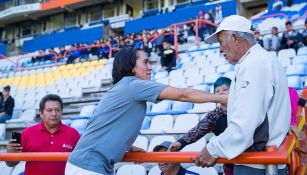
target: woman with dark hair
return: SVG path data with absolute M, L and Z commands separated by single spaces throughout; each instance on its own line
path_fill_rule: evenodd
M 93 118 L 89 121 L 85 131 L 78 143 L 75 149 L 70 156 L 66 168 L 66 175 L 113 175 L 114 164 L 121 161 L 126 151 L 139 152 L 143 152 L 146 150 L 132 146 L 132 145 L 140 131 L 141 127 L 146 111 L 146 101 L 154 102 L 164 99 L 182 101 L 188 101 L 196 103 L 213 102 L 226 103 L 227 96 L 216 95 L 197 90 L 184 88 L 177 88 L 158 83 L 150 80 L 152 68 L 149 62 L 147 54 L 143 50 L 130 48 L 123 48 L 116 56 L 113 65 L 113 69 L 112 73 L 114 86 L 104 95 L 95 110 Z

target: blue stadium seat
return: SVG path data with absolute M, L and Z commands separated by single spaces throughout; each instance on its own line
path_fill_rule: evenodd
M 300 76 L 289 76 L 287 77 L 288 81 L 288 86 L 291 87 L 292 87 L 298 90 L 303 89 L 303 81 L 302 81 Z
M 307 55 L 307 46 L 301 48 L 299 48 L 297 52 L 297 55 Z
M 187 111 L 193 108 L 193 103 L 185 102 L 174 101 L 172 106 L 172 110 L 167 112 L 167 114 L 173 114 L 171 115 L 179 114 L 183 114 L 187 113 Z
M 305 64 L 299 64 L 295 65 L 291 65 L 287 67 L 287 76 L 305 76 L 306 74 L 306 68 Z
M 164 114 L 169 111 L 170 111 L 172 103 L 172 101 L 166 100 L 162 101 L 160 103 L 156 104 L 153 105 L 152 108 L 150 112 L 146 113 L 147 116 L 152 116 Z
M 83 134 L 87 125 L 88 121 L 87 119 L 75 119 L 77 120 L 73 120 L 70 125 L 70 126 L 76 129 L 80 134 L 81 135 Z

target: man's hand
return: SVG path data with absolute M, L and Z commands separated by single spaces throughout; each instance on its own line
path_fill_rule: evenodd
M 147 151 L 143 149 L 135 146 L 131 146 L 131 149 L 130 147 L 129 152 L 145 152 Z
M 7 152 L 10 153 L 16 153 L 21 152 L 22 148 L 20 144 L 18 143 L 13 143 L 17 140 L 15 139 L 10 139 L 7 146 Z
M 173 142 L 168 149 L 169 152 L 177 151 L 180 150 L 182 145 L 180 144 L 182 143 L 175 141 L 177 142 Z
M 216 159 L 217 158 L 213 158 L 209 153 L 206 147 L 204 147 L 200 153 L 198 153 L 197 157 L 196 155 L 195 164 L 197 166 L 206 167 L 210 167 L 215 165 Z
M 290 128 L 288 132 L 289 136 L 290 135 L 294 134 L 297 138 L 301 137 L 299 136 L 298 127 L 296 126 L 290 126 Z

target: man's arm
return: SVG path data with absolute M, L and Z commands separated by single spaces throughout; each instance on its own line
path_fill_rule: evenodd
M 21 152 L 22 147 L 21 146 L 21 145 L 17 143 L 13 143 L 17 140 L 14 139 L 10 139 L 7 146 L 7 152 L 10 153 L 16 153 Z M 10 167 L 12 167 L 16 166 L 19 162 L 20 161 L 5 161 L 6 165 Z
M 219 95 L 211 94 L 211 93 L 199 90 L 187 88 L 177 88 L 170 86 L 168 86 L 161 92 L 158 98 L 162 100 L 162 99 L 179 101 L 188 102 L 201 103 L 212 102 L 217 103 L 221 103 L 226 104 L 227 102 L 227 96 L 225 95 Z

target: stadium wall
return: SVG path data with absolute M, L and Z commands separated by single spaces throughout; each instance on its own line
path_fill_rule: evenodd
M 5 56 L 7 55 L 7 45 L 3 43 L 0 42 L 0 58 L 3 56 Z M 1 56 L 1 55 L 2 55 L 2 56 Z
M 98 27 L 87 29 L 82 30 L 78 29 L 74 29 L 67 31 L 49 34 L 47 35 L 43 35 L 39 37 L 32 39 L 34 40 L 25 41 L 22 49 L 23 53 L 27 53 L 43 49 L 48 49 L 54 47 L 58 47 L 80 42 L 88 42 L 90 43 L 96 40 L 103 38 L 103 27 L 99 26 L 101 27 Z
M 217 4 L 213 4 L 209 5 L 200 4 L 198 5 L 192 6 L 190 7 L 177 9 L 176 11 L 160 15 L 151 16 L 138 19 L 127 22 L 126 21 L 124 33 L 126 35 L 132 33 L 136 33 L 141 31 L 144 29 L 148 29 L 150 30 L 155 29 L 164 28 L 172 24 L 180 22 L 187 21 L 191 18 L 195 18 L 200 10 L 204 10 L 207 11 L 211 9 L 215 9 L 215 8 Z M 230 1 L 221 3 L 222 8 L 223 12 L 223 16 L 228 16 L 234 14 L 236 14 L 236 1 Z

